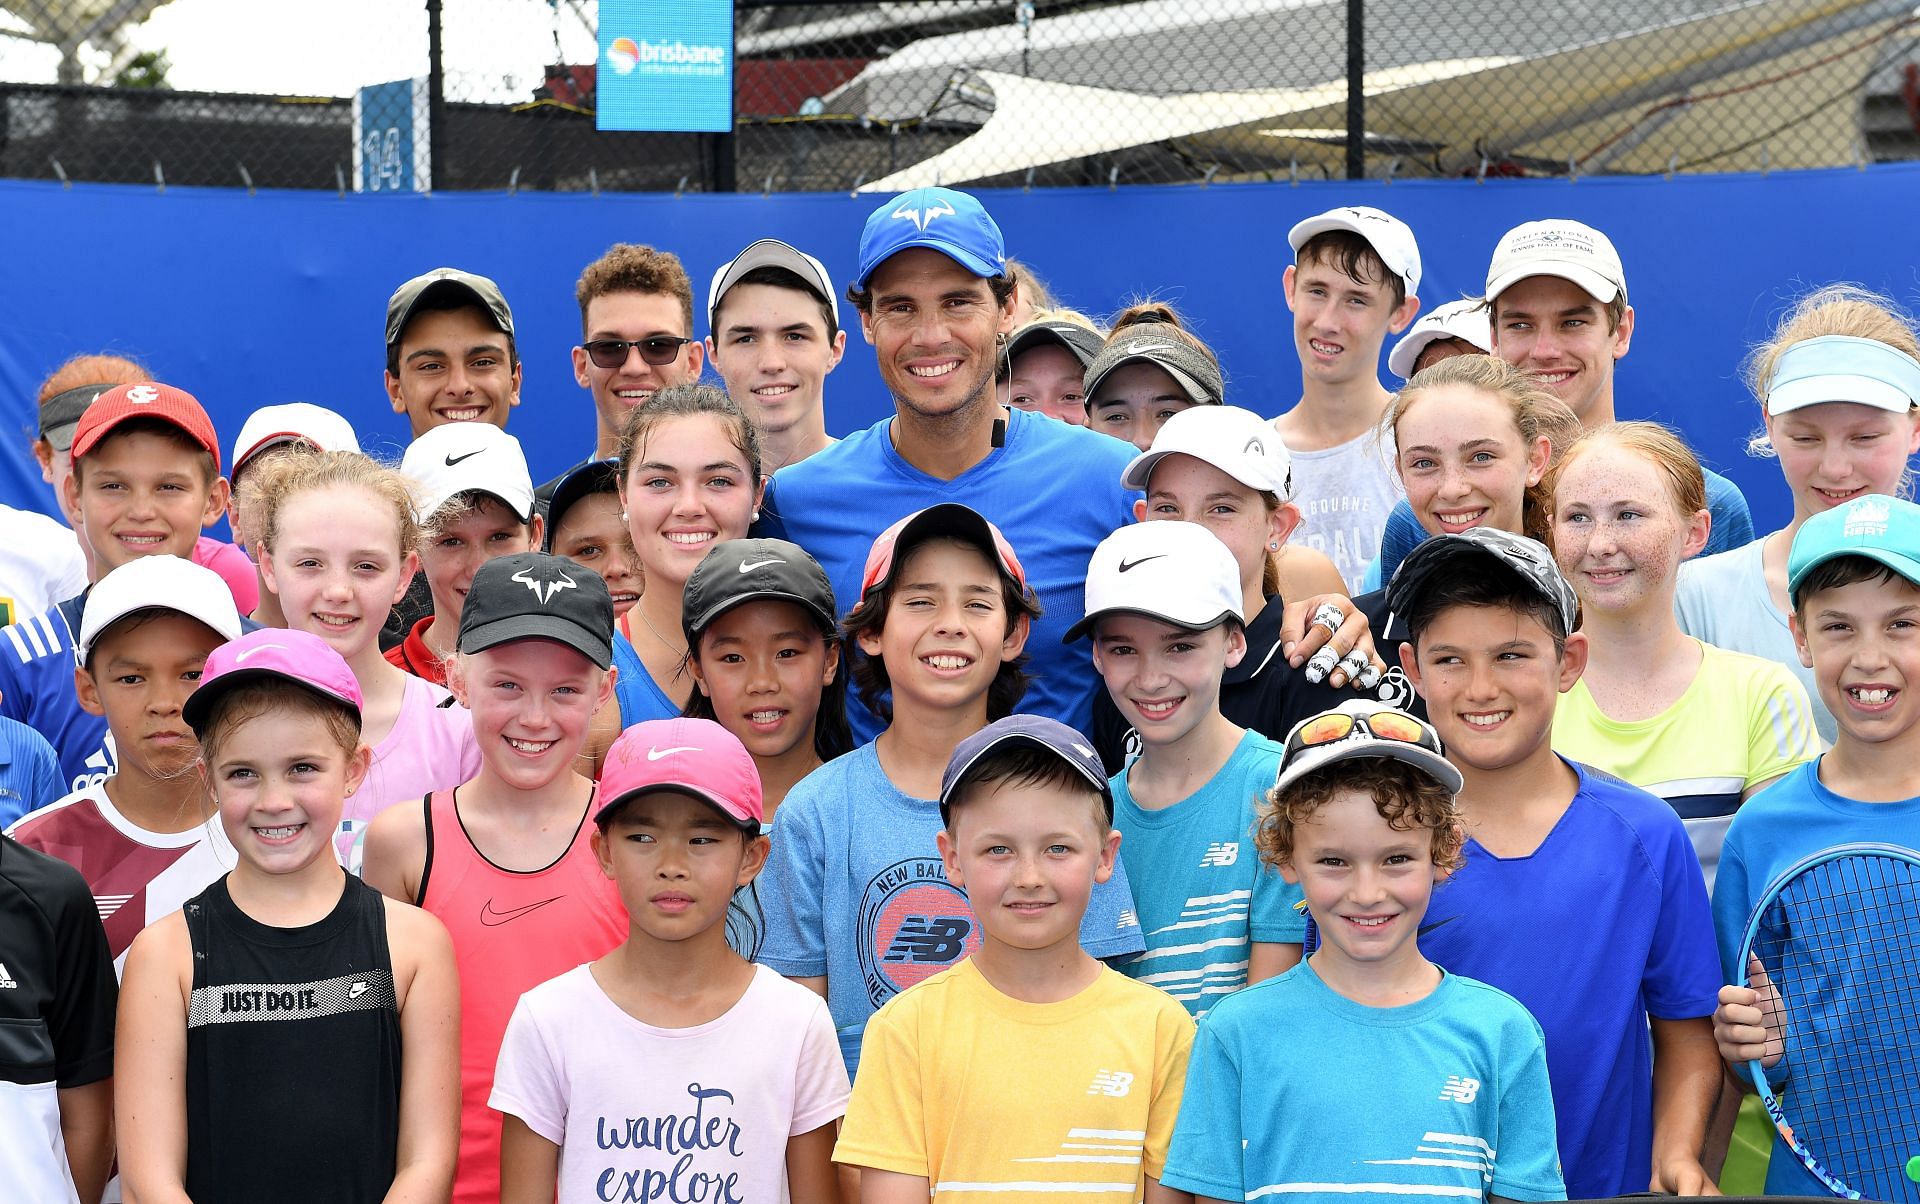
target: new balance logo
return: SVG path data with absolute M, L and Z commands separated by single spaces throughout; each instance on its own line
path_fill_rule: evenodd
M 891 217 L 897 220 L 911 220 L 919 231 L 924 231 L 928 225 L 941 216 L 957 216 L 956 210 L 948 203 L 942 202 L 924 209 L 912 208 L 904 205 L 892 212 Z
M 957 961 L 965 951 L 965 941 L 971 930 L 971 920 L 962 916 L 909 916 L 903 922 L 882 959 L 888 963 L 947 964 Z
M 0 962 L 0 989 L 15 989 L 19 986 L 16 981 L 10 974 L 4 964 Z
M 1138 927 L 1138 920 L 1135 910 L 1124 910 L 1118 914 L 1116 926 L 1117 931 L 1133 927 Z
M 1200 868 L 1212 868 L 1232 866 L 1238 861 L 1239 842 L 1216 842 L 1210 844 L 1199 864 Z
M 1118 1098 L 1128 1096 L 1135 1075 L 1130 1072 L 1103 1070 L 1096 1073 L 1086 1094 Z
M 1476 1098 L 1481 1085 L 1480 1081 L 1474 1078 L 1450 1075 L 1441 1089 L 1438 1099 L 1443 1102 L 1454 1102 L 1464 1104 L 1472 1103 Z

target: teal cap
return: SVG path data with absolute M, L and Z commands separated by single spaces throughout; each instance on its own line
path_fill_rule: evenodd
M 1846 556 L 1862 556 L 1885 566 L 1920 587 L 1920 506 L 1902 499 L 1876 494 L 1863 496 L 1805 521 L 1794 539 L 1788 558 L 1788 590 L 1790 599 L 1797 607 L 1799 590 L 1807 574 L 1824 562 Z

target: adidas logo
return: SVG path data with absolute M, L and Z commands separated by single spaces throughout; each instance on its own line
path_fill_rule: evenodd
M 1477 1079 L 1453 1075 L 1449 1075 L 1442 1087 L 1438 1099 L 1442 1102 L 1454 1102 L 1464 1104 L 1472 1103 L 1477 1097 L 1481 1084 Z
M 18 985 L 17 981 L 12 977 L 3 963 L 0 963 L 0 989 L 16 989 Z
M 1132 1072 L 1112 1071 L 1102 1069 L 1096 1073 L 1086 1094 L 1118 1098 L 1127 1096 L 1135 1077 Z
M 1233 866 L 1238 860 L 1239 842 L 1216 842 L 1209 845 L 1199 864 L 1199 868 L 1215 868 Z

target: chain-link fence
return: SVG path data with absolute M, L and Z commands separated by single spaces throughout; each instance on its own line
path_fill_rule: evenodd
M 220 49 L 237 32 L 193 16 L 222 0 L 0 0 L 0 79 L 0 130 L 0 176 L 104 181 L 335 189 L 754 190 L 896 189 L 918 184 L 1025 185 L 1171 183 L 1350 175 L 1452 177 L 1784 169 L 1920 157 L 1920 30 L 1912 0 L 1183 0 L 945 0 L 828 4 L 736 0 L 734 25 L 736 122 L 730 135 L 598 131 L 596 93 L 605 64 L 593 0 L 281 0 L 251 6 L 306 32 L 271 57 Z

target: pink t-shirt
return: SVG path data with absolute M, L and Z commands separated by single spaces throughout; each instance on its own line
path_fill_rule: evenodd
M 241 615 L 249 615 L 259 607 L 260 583 L 254 563 L 239 546 L 202 535 L 197 541 L 191 557 L 194 563 L 211 569 L 227 584 Z
M 851 1090 L 826 1003 L 818 995 L 761 965 L 743 997 L 726 1013 L 705 1025 L 669 1030 L 642 1023 L 612 1003 L 584 964 L 523 994 L 507 1027 L 490 1100 L 491 1108 L 519 1118 L 536 1134 L 560 1146 L 558 1202 L 617 1200 L 789 1201 L 786 1167 L 787 1138 L 816 1129 L 843 1116 Z
M 439 706 L 451 696 L 445 688 L 408 675 L 400 711 L 389 734 L 372 749 L 372 765 L 360 788 L 346 799 L 335 841 L 343 864 L 350 872 L 359 873 L 365 827 L 375 815 L 398 802 L 416 802 L 435 790 L 452 789 L 478 776 L 482 762 L 469 711 L 461 705 Z

